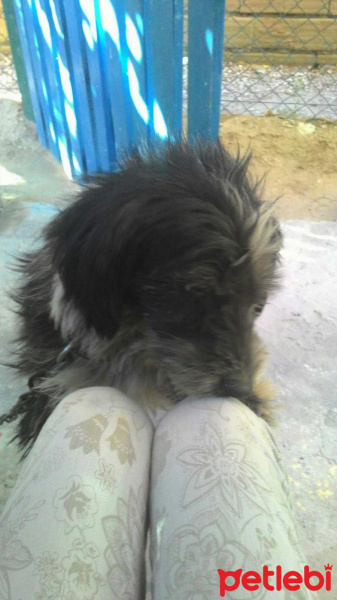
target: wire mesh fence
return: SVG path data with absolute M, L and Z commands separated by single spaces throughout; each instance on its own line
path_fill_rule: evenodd
M 337 0 L 227 0 L 225 35 L 226 44 L 222 94 L 222 111 L 230 113 L 263 114 L 268 111 L 289 116 L 295 113 L 298 117 L 337 119 Z
M 295 115 L 301 118 L 322 118 L 337 120 L 337 0 L 226 0 L 225 40 L 225 55 L 222 82 L 221 109 L 223 113 L 261 115 L 267 112 L 289 117 Z M 2 5 L 0 0 L 0 97 L 21 99 L 12 61 Z M 187 59 L 183 78 L 187 79 Z

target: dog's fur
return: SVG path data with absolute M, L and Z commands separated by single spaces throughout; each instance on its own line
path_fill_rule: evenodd
M 25 405 L 18 429 L 19 444 L 28 451 L 54 407 L 66 394 L 83 387 L 102 385 L 115 386 L 140 403 L 177 402 L 187 397 L 234 396 L 266 418 L 270 410 L 265 399 L 257 394 L 257 376 L 263 352 L 253 328 L 255 320 L 276 284 L 281 235 L 272 204 L 259 201 L 258 186 L 251 186 L 246 176 L 250 157 L 233 159 L 219 143 L 199 142 L 193 145 L 182 141 L 168 144 L 158 151 L 134 152 L 122 163 L 120 171 L 100 176 L 80 193 L 77 201 L 59 213 L 44 230 L 44 247 L 23 257 L 20 262 L 23 281 L 14 298 L 19 305 L 20 329 L 15 365 L 21 374 L 30 376 L 38 371 L 29 401 Z M 72 354 L 61 366 L 55 362 L 65 345 L 71 343 Z

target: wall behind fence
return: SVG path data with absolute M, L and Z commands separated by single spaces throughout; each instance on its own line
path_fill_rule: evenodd
M 337 0 L 226 0 L 225 30 L 225 62 L 238 62 L 255 64 L 278 65 L 311 65 L 320 64 L 337 65 Z M 187 14 L 188 0 L 185 0 L 185 29 L 187 32 Z
M 226 60 L 233 60 L 251 63 L 278 64 L 289 65 L 337 64 L 337 0 L 226 0 Z

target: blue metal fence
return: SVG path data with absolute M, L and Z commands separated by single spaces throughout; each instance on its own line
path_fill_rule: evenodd
M 67 175 L 75 178 L 85 173 L 113 170 L 121 152 L 133 145 L 182 133 L 183 95 L 184 0 L 13 0 L 23 53 L 36 125 L 40 140 L 63 165 Z M 191 140 L 197 135 L 214 139 L 218 134 L 224 28 L 225 0 L 190 0 L 188 10 L 188 135 Z

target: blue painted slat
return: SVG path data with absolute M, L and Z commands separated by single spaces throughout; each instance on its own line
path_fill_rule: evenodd
M 188 27 L 188 136 L 190 141 L 199 136 L 215 140 L 218 134 L 220 113 L 221 79 L 224 35 L 224 22 L 225 0 L 208 0 L 206 10 L 205 0 L 194 0 L 189 2 Z
M 55 133 L 55 128 L 50 111 L 50 101 L 47 88 L 45 81 L 45 71 L 42 63 L 43 59 L 40 52 L 37 35 L 35 28 L 35 24 L 32 12 L 32 5 L 26 0 L 22 0 L 21 6 L 23 14 L 28 45 L 33 67 L 36 84 L 36 88 L 38 92 L 39 101 L 44 122 L 47 145 L 49 149 L 53 154 L 57 160 L 60 160 L 60 155 Z
M 183 0 L 144 0 L 144 14 L 145 36 L 147 48 L 147 54 L 146 58 L 149 84 L 148 89 L 148 95 L 153 121 L 152 134 L 164 138 L 169 134 L 181 133 L 182 123 L 182 66 L 183 44 Z
M 95 134 L 96 146 L 99 162 L 99 167 L 101 171 L 110 171 L 114 156 L 113 143 L 113 137 L 106 125 L 106 115 L 108 108 L 105 90 L 105 84 L 98 49 L 98 44 L 97 29 L 95 11 L 95 6 L 93 0 L 79 0 L 78 4 L 74 1 L 76 5 L 77 19 L 81 25 L 83 34 L 82 39 L 84 50 L 83 56 L 87 64 L 87 69 L 91 107 L 95 129 Z
M 109 99 L 113 118 L 116 152 L 118 158 L 125 150 L 134 145 L 138 145 L 148 135 L 149 115 L 146 92 L 147 92 L 144 38 L 143 7 L 143 0 L 100 0 L 101 22 L 105 34 L 106 54 L 106 66 L 108 77 L 108 83 Z
M 25 65 L 30 94 L 37 130 L 39 138 L 44 146 L 48 147 L 48 144 L 45 127 L 45 123 L 40 101 L 38 85 L 36 79 L 36 74 L 34 70 L 27 36 L 25 23 L 22 9 L 21 0 L 14 0 L 14 5 L 16 22 L 18 27 Z
M 155 87 L 154 78 L 154 58 L 153 35 L 152 0 L 143 0 L 143 17 L 144 39 L 145 58 L 146 66 L 146 94 L 148 110 L 148 126 L 147 139 L 150 144 L 156 137 L 154 126 L 154 104 L 155 92 L 154 85 Z
M 97 14 L 98 31 L 102 50 L 102 64 L 106 74 L 108 98 L 112 116 L 116 152 L 117 158 L 132 145 L 137 145 L 147 138 L 149 117 L 148 116 L 145 55 L 144 40 L 143 9 L 143 0 L 99 0 Z
M 33 0 L 29 1 L 25 0 L 23 6 L 27 33 L 34 63 L 34 68 L 36 71 L 39 84 L 42 89 L 42 96 L 44 101 L 43 105 L 43 109 L 46 125 L 46 131 L 49 149 L 57 160 L 61 159 L 58 143 L 56 128 L 56 121 L 52 109 L 52 101 L 47 74 L 44 49 L 44 45 L 41 39 L 41 30 L 37 16 L 35 4 Z
M 122 148 L 128 147 L 131 135 L 131 125 L 128 121 L 125 96 L 127 96 L 128 89 L 126 75 L 123 71 L 123 63 L 121 53 L 121 43 L 120 24 L 114 0 L 95 0 L 99 47 L 101 55 L 101 64 L 105 79 L 105 85 L 107 90 L 109 115 L 110 123 L 112 123 L 112 132 L 114 144 L 114 159 L 119 158 L 119 154 Z
M 174 0 L 174 15 L 173 42 L 174 84 L 173 107 L 174 105 L 173 124 L 173 129 L 179 133 L 182 133 L 183 94 L 183 58 L 184 50 L 183 46 L 184 28 L 184 4 L 183 0 Z
M 68 60 L 71 77 L 73 83 L 75 114 L 76 112 L 79 135 L 79 142 L 82 149 L 82 155 L 85 162 L 86 172 L 93 173 L 100 170 L 100 165 L 96 149 L 95 129 L 93 119 L 91 104 L 91 95 L 88 89 L 89 85 L 87 73 L 87 67 L 85 54 L 82 50 L 83 42 L 83 36 L 81 24 L 77 19 L 77 13 L 74 1 L 65 2 L 64 0 L 60 0 L 60 10 L 63 16 L 63 21 L 66 34 L 66 48 L 68 55 Z
M 149 116 L 149 109 L 147 101 L 146 58 L 144 34 L 143 0 L 124 0 L 124 14 L 121 19 L 124 19 L 125 35 L 123 39 L 125 46 L 122 51 L 126 55 L 128 82 L 128 89 L 127 97 L 129 101 L 127 104 L 128 118 L 132 123 L 132 143 L 137 146 L 148 136 Z
M 60 99 L 62 115 L 67 139 L 68 149 L 73 178 L 77 177 L 85 171 L 85 161 L 80 140 L 80 134 L 78 124 L 78 119 L 76 114 L 73 84 L 69 56 L 68 37 L 61 5 L 62 0 L 50 0 L 46 5 L 46 12 L 51 24 L 52 31 L 53 53 L 54 67 L 58 86 L 60 90 Z
M 50 116 L 62 164 L 67 175 L 71 177 L 75 174 L 72 162 L 72 158 L 71 147 L 69 137 L 69 131 L 64 109 L 64 95 L 60 80 L 58 65 L 57 63 L 58 53 L 56 41 L 58 34 L 55 28 L 49 5 L 49 0 L 31 0 L 32 13 L 35 25 L 35 29 L 41 60 L 41 64 L 44 74 L 44 81 L 47 91 L 50 112 Z

